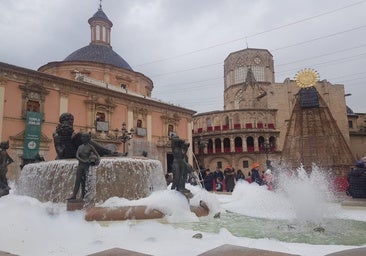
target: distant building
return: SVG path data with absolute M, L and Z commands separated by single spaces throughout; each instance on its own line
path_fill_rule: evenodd
M 201 167 L 208 167 L 212 169 L 223 168 L 227 165 L 231 165 L 236 169 L 242 169 L 247 176 L 254 161 L 262 163 L 262 171 L 265 167 L 267 158 L 275 165 L 280 164 L 286 136 L 289 131 L 291 117 L 300 89 L 295 80 L 288 78 L 282 83 L 275 83 L 274 63 L 272 54 L 267 49 L 258 49 L 248 48 L 230 54 L 224 61 L 224 110 L 201 113 L 195 115 L 193 121 L 193 134 L 194 152 Z M 347 162 L 342 171 L 337 171 L 336 175 L 344 175 L 354 163 L 355 156 L 359 157 L 366 154 L 366 148 L 360 147 L 366 139 L 366 134 L 360 127 L 365 129 L 365 125 L 360 119 L 366 120 L 364 116 L 347 113 L 346 108 L 344 86 L 340 84 L 332 84 L 325 80 L 316 82 L 314 87 L 330 112 L 330 116 L 334 118 L 332 125 L 339 129 L 340 136 L 344 140 L 347 153 Z M 309 142 L 316 147 L 316 138 L 309 138 Z M 294 156 L 290 159 L 301 162 L 301 156 Z M 335 154 L 332 161 L 336 162 L 339 155 Z M 312 123 L 308 123 L 307 127 L 312 127 Z M 321 123 L 316 125 L 320 127 L 325 123 Z M 300 150 L 298 146 L 295 151 Z
M 112 23 L 100 7 L 96 13 L 88 20 L 91 30 L 91 40 L 90 44 L 73 52 L 62 61 L 51 62 L 41 67 L 36 71 L 0 62 L 0 133 L 1 141 L 10 139 L 10 146 L 9 153 L 16 163 L 9 166 L 9 176 L 16 177 L 19 173 L 24 151 L 24 138 L 27 112 L 41 113 L 42 117 L 39 155 L 48 160 L 52 160 L 56 158 L 52 135 L 59 121 L 59 117 L 62 113 L 69 112 L 75 116 L 74 128 L 75 132 L 83 131 L 92 133 L 93 140 L 111 149 L 121 152 L 127 151 L 129 156 L 147 156 L 161 161 L 165 170 L 169 172 L 172 161 L 172 156 L 169 135 L 173 132 L 186 141 L 191 143 L 192 117 L 195 111 L 187 109 L 151 98 L 151 93 L 153 89 L 153 82 L 143 74 L 133 70 L 125 60 L 112 49 L 110 40 Z M 133 129 L 133 138 L 126 143 L 126 148 L 120 139 L 123 122 L 128 132 Z

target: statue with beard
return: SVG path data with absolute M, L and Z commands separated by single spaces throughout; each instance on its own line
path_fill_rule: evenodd
M 75 133 L 73 128 L 74 118 L 71 113 L 62 113 L 59 119 L 59 124 L 57 125 L 55 133 L 53 134 L 54 144 L 57 155 L 57 159 L 67 159 L 76 157 L 76 152 L 78 148 L 82 143 L 81 137 L 81 133 Z M 121 155 L 117 152 L 114 152 L 106 148 L 91 140 L 90 143 L 97 151 L 100 156 L 117 156 Z

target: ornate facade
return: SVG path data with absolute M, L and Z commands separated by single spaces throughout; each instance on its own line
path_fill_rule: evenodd
M 275 83 L 273 57 L 268 50 L 247 48 L 230 54 L 225 60 L 224 65 L 224 110 L 195 114 L 193 121 L 193 132 L 194 152 L 201 166 L 213 169 L 219 167 L 223 168 L 227 165 L 231 165 L 236 169 L 242 169 L 247 176 L 254 162 L 260 162 L 264 170 L 268 158 L 274 165 L 279 164 L 292 112 L 300 89 L 294 80 L 288 78 L 282 83 Z M 351 124 L 346 111 L 347 107 L 345 100 L 344 86 L 340 84 L 332 84 L 325 80 L 316 82 L 315 87 L 329 110 L 341 135 L 349 147 L 351 139 L 353 145 L 354 140 L 359 141 L 351 131 L 349 127 Z M 352 147 L 352 153 L 357 156 L 366 155 L 366 149 Z M 354 116 L 353 125 L 359 124 Z
M 169 137 L 169 133 L 173 132 L 186 141 L 191 142 L 192 118 L 195 111 L 170 104 L 151 98 L 153 87 L 152 81 L 143 74 L 133 70 L 123 58 L 113 51 L 110 39 L 112 23 L 105 14 L 101 7 L 88 21 L 91 28 L 91 40 L 90 44 L 73 52 L 62 61 L 52 62 L 41 67 L 36 71 L 0 62 L 0 122 L 1 140 L 10 140 L 9 154 L 17 162 L 9 167 L 9 177 L 16 177 L 20 170 L 24 139 L 25 119 L 27 111 L 42 113 L 41 136 L 39 154 L 47 160 L 55 160 L 56 154 L 53 144 L 52 135 L 57 125 L 59 117 L 62 113 L 69 112 L 75 116 L 74 128 L 75 132 L 83 131 L 92 133 L 93 140 L 107 147 L 120 152 L 127 151 L 129 156 L 145 156 L 160 160 L 166 172 L 171 164 L 171 149 Z M 121 140 L 123 122 L 128 132 L 133 131 L 132 139 L 125 141 Z

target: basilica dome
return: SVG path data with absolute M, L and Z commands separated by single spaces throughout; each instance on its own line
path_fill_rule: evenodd
M 112 49 L 110 42 L 110 38 L 111 28 L 113 24 L 108 18 L 100 6 L 98 10 L 88 21 L 91 27 L 91 41 L 89 45 L 81 48 L 75 51 L 65 58 L 64 61 L 83 61 L 108 64 L 118 67 L 133 71 L 128 63 L 118 54 Z
M 128 63 L 118 54 L 109 46 L 95 44 L 91 44 L 75 51 L 65 58 L 64 61 L 88 61 L 92 62 L 109 64 L 117 67 L 127 69 L 132 71 L 132 69 Z

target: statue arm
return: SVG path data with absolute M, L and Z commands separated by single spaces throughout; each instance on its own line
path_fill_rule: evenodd
M 6 155 L 6 164 L 8 165 L 14 162 L 14 161 L 7 152 Z
M 99 153 L 98 152 L 93 145 L 90 144 L 91 148 L 93 152 L 97 157 L 97 164 L 99 164 L 101 159 Z

